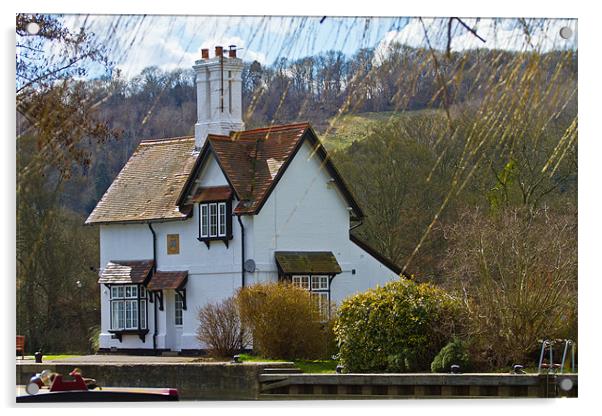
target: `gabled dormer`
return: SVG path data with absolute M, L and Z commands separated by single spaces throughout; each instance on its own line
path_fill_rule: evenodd
M 223 241 L 228 247 L 228 243 L 232 238 L 232 200 L 233 192 L 229 185 L 221 186 L 199 187 L 196 193 L 191 197 L 191 202 L 198 205 L 198 240 L 204 242 L 209 249 L 211 241 Z

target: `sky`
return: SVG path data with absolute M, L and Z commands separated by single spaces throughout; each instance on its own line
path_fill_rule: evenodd
M 96 34 L 97 39 L 109 48 L 111 59 L 126 78 L 134 76 L 147 66 L 155 65 L 165 70 L 191 67 L 195 60 L 200 59 L 201 48 L 209 48 L 212 56 L 214 46 L 238 45 L 239 50 L 238 56 L 247 61 L 256 60 L 263 64 L 270 64 L 282 57 L 292 60 L 330 50 L 339 50 L 349 56 L 364 47 L 376 48 L 376 64 L 386 55 L 388 45 L 394 41 L 416 47 L 427 46 L 425 33 L 432 48 L 443 49 L 447 46 L 447 19 L 439 18 L 369 17 L 326 17 L 222 16 L 96 15 L 65 15 L 63 19 L 68 27 L 75 29 L 84 26 L 87 30 Z M 516 19 L 480 19 L 468 18 L 462 20 L 487 42 L 481 41 L 455 20 L 452 25 L 452 50 L 462 50 L 479 47 L 515 50 L 543 50 L 577 48 L 577 21 L 569 19 L 550 19 L 527 22 L 531 36 L 527 41 L 524 32 L 524 26 Z M 561 27 L 569 27 L 573 33 L 569 39 L 563 39 L 559 33 Z

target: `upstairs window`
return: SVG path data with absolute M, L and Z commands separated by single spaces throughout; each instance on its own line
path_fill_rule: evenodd
M 230 202 L 212 202 L 210 203 L 199 203 L 199 210 L 200 214 L 199 235 L 200 239 L 205 240 L 217 239 L 222 240 L 228 239 L 231 233 L 230 208 Z

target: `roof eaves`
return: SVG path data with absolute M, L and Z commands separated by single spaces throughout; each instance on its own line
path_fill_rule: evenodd
M 264 194 L 258 205 L 255 208 L 255 209 L 247 213 L 247 215 L 257 215 L 271 194 L 273 190 L 277 185 L 283 175 L 303 144 L 305 140 L 306 134 L 310 127 L 308 123 L 301 123 L 293 126 L 297 127 L 306 126 L 300 138 L 292 151 L 287 159 L 282 165 L 278 171 L 277 175 L 272 181 L 269 187 Z
M 395 273 L 399 275 L 403 275 L 405 277 L 410 277 L 402 272 L 402 268 L 397 265 L 389 259 L 380 253 L 375 249 L 367 243 L 350 233 L 349 236 L 351 241 L 361 248 L 386 267 Z
M 317 152 L 321 157 L 324 162 L 325 160 L 326 167 L 349 204 L 352 208 L 356 215 L 355 219 L 359 220 L 365 217 L 364 213 L 348 185 L 346 183 L 331 159 L 330 156 L 325 148 L 322 144 L 317 135 L 310 125 L 308 130 L 314 146 L 317 146 Z

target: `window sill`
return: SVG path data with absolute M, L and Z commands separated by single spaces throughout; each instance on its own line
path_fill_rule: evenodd
M 148 329 L 124 329 L 120 330 L 109 330 L 108 332 L 112 334 L 113 334 L 113 338 L 115 338 L 119 340 L 119 342 L 122 342 L 122 336 L 125 335 L 138 335 L 142 342 L 145 342 L 145 338 L 149 331 Z
M 226 245 L 227 249 L 229 245 L 229 239 L 230 241 L 233 237 L 230 235 L 231 236 L 215 237 L 197 237 L 198 240 L 206 244 L 208 249 L 210 248 L 210 242 L 215 241 L 221 241 Z

